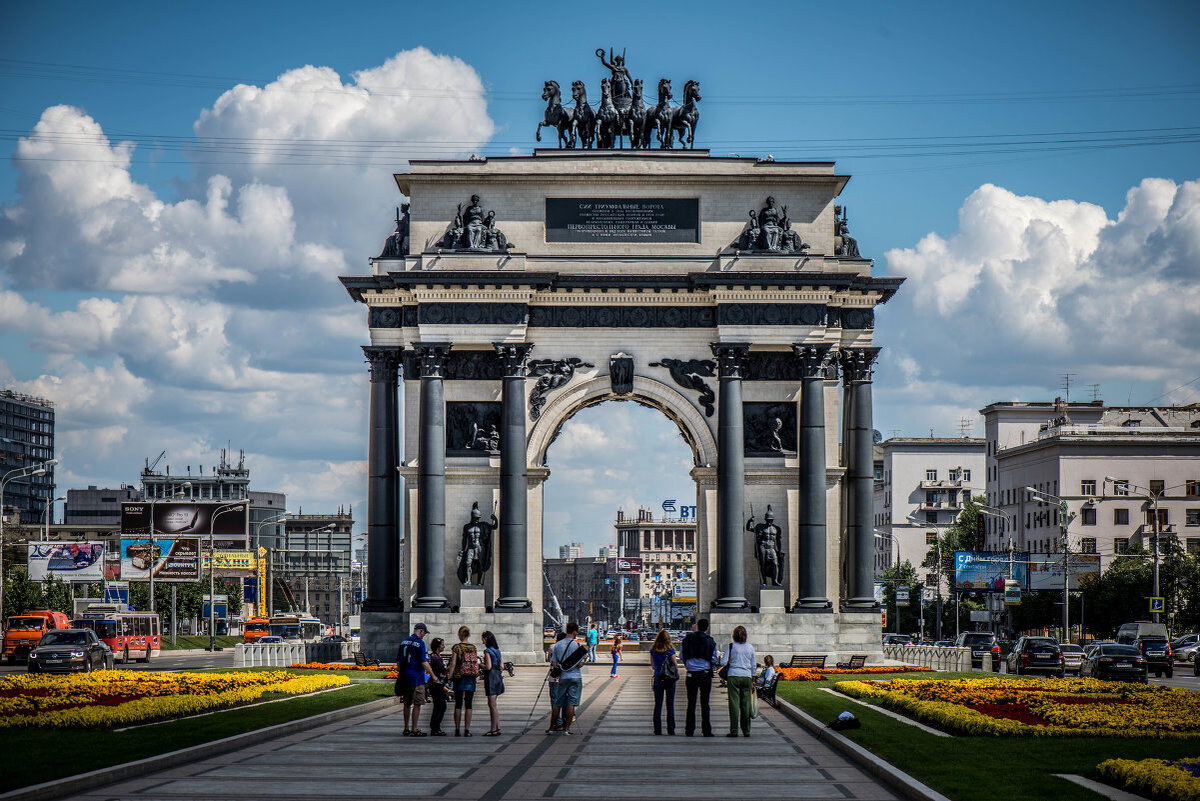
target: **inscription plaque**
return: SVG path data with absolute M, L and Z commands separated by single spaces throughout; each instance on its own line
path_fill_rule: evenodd
M 699 242 L 699 202 L 697 198 L 546 198 L 546 242 Z

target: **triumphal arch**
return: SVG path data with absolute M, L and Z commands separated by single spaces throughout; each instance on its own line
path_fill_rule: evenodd
M 705 150 L 648 145 L 625 149 L 562 145 L 526 156 L 414 162 L 395 182 L 409 201 L 369 275 L 341 279 L 353 299 L 368 307 L 370 388 L 367 595 L 362 622 L 364 651 L 388 659 L 416 619 L 449 640 L 460 623 L 496 632 L 505 651 L 520 661 L 542 661 L 542 523 L 547 451 L 565 421 L 582 408 L 609 400 L 630 400 L 657 409 L 673 421 L 692 450 L 698 526 L 699 609 L 711 619 L 718 642 L 743 623 L 760 653 L 879 654 L 880 611 L 874 598 L 872 367 L 880 350 L 874 340 L 874 307 L 892 297 L 903 279 L 873 276 L 836 201 L 848 179 L 830 163 L 713 156 Z

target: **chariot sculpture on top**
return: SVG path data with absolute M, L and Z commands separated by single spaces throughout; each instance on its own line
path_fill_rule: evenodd
M 674 107 L 671 80 L 663 77 L 657 83 L 657 104 L 648 108 L 644 100 L 642 79 L 633 79 L 626 65 L 624 52 L 615 55 L 610 49 L 607 59 L 602 48 L 595 51 L 602 65 L 610 71 L 610 77 L 602 79 L 599 107 L 594 110 L 588 101 L 584 81 L 574 81 L 571 86 L 572 108 L 563 107 L 559 82 L 552 80 L 545 81 L 542 97 L 547 103 L 542 122 L 538 123 L 536 138 L 540 143 L 542 127 L 555 128 L 559 148 L 648 149 L 656 139 L 660 149 L 674 149 L 677 135 L 681 148 L 694 148 L 695 133 L 699 118 L 698 103 L 701 99 L 698 81 L 690 80 L 684 84 L 682 105 Z

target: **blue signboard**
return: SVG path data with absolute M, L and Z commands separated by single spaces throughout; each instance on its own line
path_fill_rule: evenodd
M 225 619 L 228 615 L 226 602 L 218 602 L 215 606 L 215 619 Z M 201 618 L 206 620 L 210 617 L 209 602 L 203 602 L 202 607 Z
M 955 575 L 954 590 L 960 592 L 986 592 L 1003 593 L 1011 569 L 1011 576 L 1021 587 L 1026 586 L 1026 554 L 1019 554 L 1010 562 L 1007 553 L 972 551 L 956 551 L 954 557 Z

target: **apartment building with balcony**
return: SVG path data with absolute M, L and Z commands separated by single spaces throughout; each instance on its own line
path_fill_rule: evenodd
M 907 560 L 919 567 L 932 543 L 958 518 L 966 500 L 984 491 L 984 440 L 979 438 L 910 438 L 894 437 L 882 442 L 878 447 L 883 471 L 877 470 L 874 498 L 876 541 L 876 575 L 889 566 Z
M 1002 551 L 1012 544 L 1016 551 L 1055 553 L 1062 551 L 1060 508 L 1034 499 L 1025 487 L 1065 500 L 1068 508 L 1068 543 L 1071 552 L 1100 554 L 1103 570 L 1130 544 L 1150 548 L 1156 524 L 1160 533 L 1176 535 L 1188 551 L 1200 554 L 1200 403 L 1182 407 L 1105 407 L 1102 402 L 1070 403 L 1058 400 L 1052 403 L 1005 402 L 983 408 L 987 447 L 986 497 L 988 505 L 998 509 L 1002 517 L 989 517 L 986 523 L 985 547 Z

